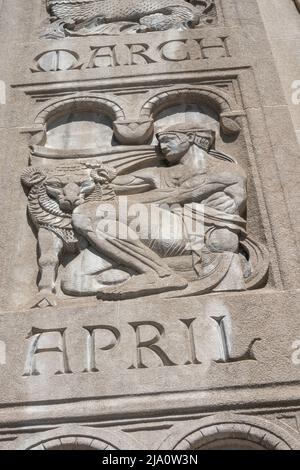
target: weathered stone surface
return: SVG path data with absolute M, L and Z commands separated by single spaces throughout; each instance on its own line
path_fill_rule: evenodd
M 0 116 L 1 232 L 0 255 L 0 399 L 1 449 L 212 449 L 229 448 L 300 449 L 300 416 L 299 229 L 300 225 L 299 156 L 299 71 L 297 42 L 300 17 L 293 2 L 243 0 L 132 2 L 89 0 L 31 0 L 1 0 L 0 5 Z M 280 17 L 280 24 L 274 24 L 274 15 Z
M 299 44 L 300 28 L 300 15 L 295 14 L 295 7 L 293 2 L 282 3 L 275 0 L 268 1 L 264 0 L 258 3 L 267 32 L 270 40 L 270 44 L 275 58 L 277 67 L 282 84 L 283 90 L 290 108 L 292 117 L 299 141 L 300 137 L 300 122 L 299 103 L 300 99 L 299 92 L 300 87 L 299 76 L 299 66 L 300 48 Z M 295 3 L 300 13 L 300 2 L 295 0 Z

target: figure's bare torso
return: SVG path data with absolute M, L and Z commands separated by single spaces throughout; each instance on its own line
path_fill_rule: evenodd
M 196 166 L 180 164 L 165 168 L 151 168 L 139 171 L 138 175 L 143 176 L 152 183 L 152 189 L 148 191 L 138 194 L 128 195 L 128 204 L 142 203 L 146 204 L 151 203 L 174 203 L 183 204 L 193 202 L 200 203 L 212 194 L 218 191 L 222 191 L 229 186 L 238 185 L 244 187 L 246 180 L 246 176 L 239 166 L 227 162 L 219 161 L 209 156 L 204 166 Z

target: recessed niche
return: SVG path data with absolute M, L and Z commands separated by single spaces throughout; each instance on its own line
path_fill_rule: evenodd
M 85 112 L 70 112 L 55 118 L 47 123 L 47 129 L 46 133 L 47 137 L 45 147 L 64 150 L 97 148 L 110 147 L 112 143 L 113 132 L 111 119 L 103 114 L 95 112 L 83 111 Z

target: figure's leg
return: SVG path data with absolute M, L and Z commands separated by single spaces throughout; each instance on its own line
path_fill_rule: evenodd
M 169 276 L 173 273 L 164 261 L 150 249 L 144 245 L 138 237 L 137 233 L 129 227 L 124 225 L 122 222 L 116 221 L 116 226 L 111 225 L 111 232 L 109 224 L 106 227 L 106 231 L 102 230 L 100 224 L 94 228 L 90 217 L 82 213 L 73 215 L 73 223 L 74 229 L 78 232 L 102 255 L 114 261 L 119 265 L 129 268 L 139 274 L 144 274 L 151 271 L 159 277 L 165 277 Z M 117 238 L 119 234 L 126 234 L 125 238 Z
M 55 306 L 57 304 L 56 297 L 55 285 L 57 277 L 57 273 L 59 264 L 59 257 L 63 247 L 63 243 L 61 239 L 52 232 L 46 229 L 41 228 L 38 233 L 38 251 L 39 277 L 38 286 L 39 292 L 33 300 L 29 302 L 27 308 Z
M 177 206 L 177 212 L 168 210 L 170 209 L 168 208 L 152 205 L 150 210 L 151 210 L 150 224 L 146 238 L 142 237 L 143 243 L 162 258 L 166 258 L 183 255 L 187 253 L 189 241 L 188 235 L 183 218 L 183 210 Z
M 63 243 L 61 239 L 55 234 L 47 229 L 41 228 L 38 234 L 38 241 L 39 257 L 38 262 L 40 270 L 40 278 L 38 284 L 39 291 L 44 294 L 55 293 L 55 284 L 57 276 L 57 272 L 59 264 L 59 256 L 61 252 L 63 247 Z
M 222 253 L 232 253 L 232 260 L 227 273 L 219 285 L 214 290 L 215 292 L 222 291 L 241 291 L 246 289 L 242 266 L 239 254 L 239 238 L 238 234 L 226 228 L 217 228 L 211 232 L 211 233 L 207 243 L 208 248 L 213 252 Z
M 117 229 L 112 225 L 112 231 L 109 230 L 109 225 L 106 225 L 106 231 L 101 231 L 101 225 L 93 223 L 91 216 L 82 212 L 73 214 L 73 224 L 75 231 L 79 232 L 96 250 L 102 256 L 104 256 L 128 270 L 134 271 L 137 275 L 132 277 L 122 285 L 114 288 L 105 288 L 100 291 L 99 297 L 111 299 L 126 298 L 153 293 L 162 292 L 166 290 L 179 289 L 186 287 L 187 282 L 175 275 L 166 263 L 150 249 L 144 245 L 138 237 L 136 232 L 120 222 L 116 221 Z M 126 234 L 125 238 L 116 238 L 117 234 Z
M 67 295 L 76 296 L 86 296 L 95 295 L 102 289 L 109 286 L 114 286 L 126 281 L 131 275 L 117 267 L 113 267 L 112 263 L 100 256 L 90 247 L 85 249 L 72 261 L 68 264 L 64 271 L 61 282 L 62 291 Z

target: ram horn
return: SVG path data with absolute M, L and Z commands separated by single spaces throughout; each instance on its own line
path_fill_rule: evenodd
M 46 175 L 41 169 L 34 167 L 30 167 L 26 169 L 22 173 L 21 177 L 21 181 L 25 186 L 30 187 L 40 184 L 46 177 Z

